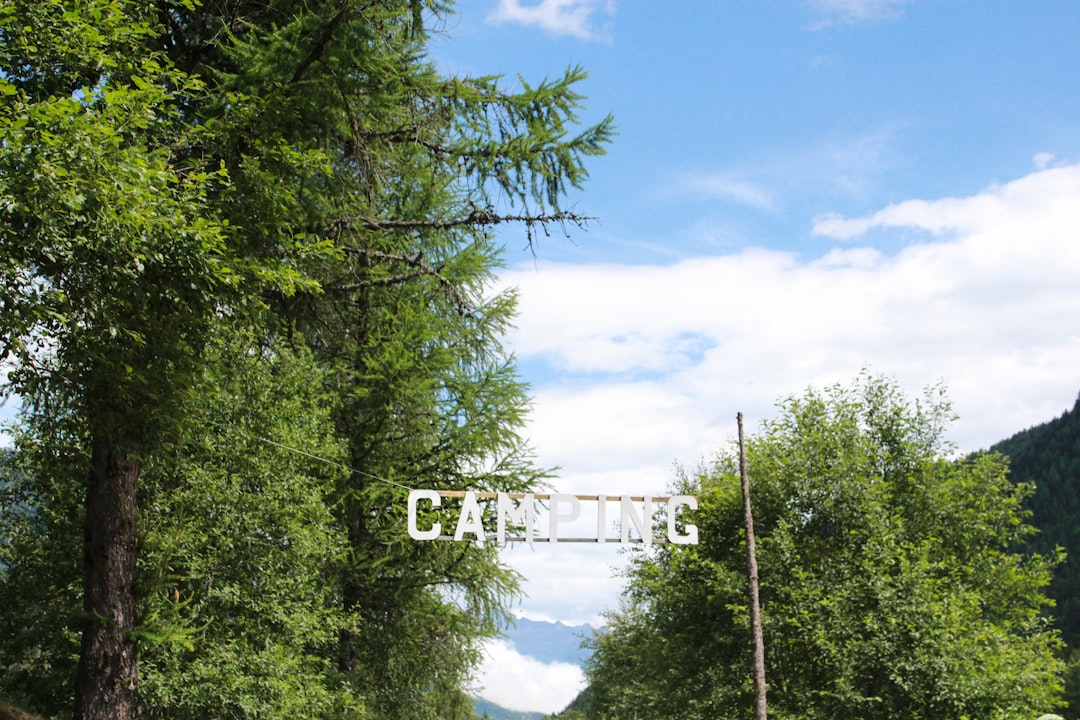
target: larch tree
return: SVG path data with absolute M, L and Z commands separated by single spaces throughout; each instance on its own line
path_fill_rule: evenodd
M 345 551 L 321 575 L 330 578 L 342 619 L 331 654 L 340 680 L 368 699 L 376 715 L 421 717 L 440 701 L 452 704 L 476 654 L 476 634 L 493 631 L 517 585 L 489 548 L 414 547 L 402 538 L 396 485 L 525 488 L 543 478 L 518 433 L 528 399 L 498 338 L 513 313 L 513 295 L 489 296 L 485 289 L 499 260 L 491 228 L 512 221 L 535 233 L 585 220 L 562 207 L 568 192 L 584 181 L 584 160 L 602 152 L 612 133 L 610 118 L 576 132 L 581 70 L 509 94 L 497 78 L 440 77 L 426 58 L 426 24 L 449 10 L 440 3 L 409 0 L 298 2 L 84 0 L 66 5 L 15 0 L 0 8 L 0 275 L 0 349 L 13 363 L 6 390 L 20 395 L 37 429 L 39 445 L 72 447 L 65 470 L 82 492 L 81 630 L 74 698 L 75 718 L 128 718 L 137 712 L 137 655 L 149 596 L 163 588 L 141 585 L 138 544 L 169 525 L 152 503 L 165 491 L 139 494 L 140 478 L 207 429 L 199 411 L 230 376 L 209 371 L 211 340 L 230 333 L 251 339 L 241 358 L 277 347 L 268 360 L 289 354 L 309 357 L 345 454 L 327 501 Z M 210 592 L 194 575 L 168 578 L 176 594 Z M 218 482 L 186 464 L 188 482 Z M 147 687 L 147 714 L 160 691 Z

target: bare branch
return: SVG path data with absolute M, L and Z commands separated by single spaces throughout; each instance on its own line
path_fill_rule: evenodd
M 544 225 L 555 223 L 563 224 L 570 223 L 582 227 L 595 218 L 568 212 L 560 212 L 543 215 L 499 215 L 488 209 L 474 207 L 470 214 L 464 217 L 441 220 L 433 219 L 406 220 L 402 219 L 380 219 L 362 215 L 341 217 L 333 221 L 328 229 L 328 233 L 336 235 L 345 230 L 359 228 L 372 231 L 435 229 L 451 229 L 459 227 L 489 227 L 510 223 L 520 223 L 527 226 Z
M 385 277 L 360 280 L 353 283 L 333 285 L 323 288 L 328 292 L 351 292 L 365 288 L 390 286 L 403 283 L 420 277 L 429 276 L 438 280 L 461 314 L 467 314 L 471 309 L 471 305 L 454 283 L 442 274 L 443 266 L 435 266 L 426 262 L 422 251 L 412 255 L 400 254 L 346 246 L 341 249 L 346 253 L 384 262 L 401 263 L 413 268 L 413 272 L 401 273 Z

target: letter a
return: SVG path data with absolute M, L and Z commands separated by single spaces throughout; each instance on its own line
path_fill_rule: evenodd
M 454 536 L 454 541 L 462 541 L 465 534 L 470 532 L 474 534 L 476 540 L 485 540 L 485 534 L 482 521 L 482 513 L 474 491 L 467 491 L 464 500 Z

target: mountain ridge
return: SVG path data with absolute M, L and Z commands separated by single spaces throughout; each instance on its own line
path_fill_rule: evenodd
M 591 624 L 572 625 L 559 621 L 534 620 L 519 616 L 504 632 L 500 640 L 510 645 L 515 652 L 532 660 L 546 664 L 561 663 L 582 667 L 589 653 L 582 645 L 583 641 L 592 636 L 595 631 Z M 539 720 L 550 716 L 540 712 L 514 711 L 485 698 L 474 697 L 476 716 L 490 720 Z
M 595 631 L 591 624 L 571 625 L 558 621 L 533 620 L 521 617 L 505 632 L 506 638 L 519 653 L 545 663 L 560 662 L 582 666 L 589 653 L 581 644 L 592 636 Z

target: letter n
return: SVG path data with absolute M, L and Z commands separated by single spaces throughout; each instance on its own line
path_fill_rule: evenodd
M 637 529 L 644 545 L 650 545 L 652 541 L 651 515 L 652 505 L 652 498 L 644 495 L 643 512 L 642 516 L 638 516 L 634 510 L 633 503 L 630 496 L 622 496 L 620 506 L 621 543 L 628 543 L 631 522 Z

